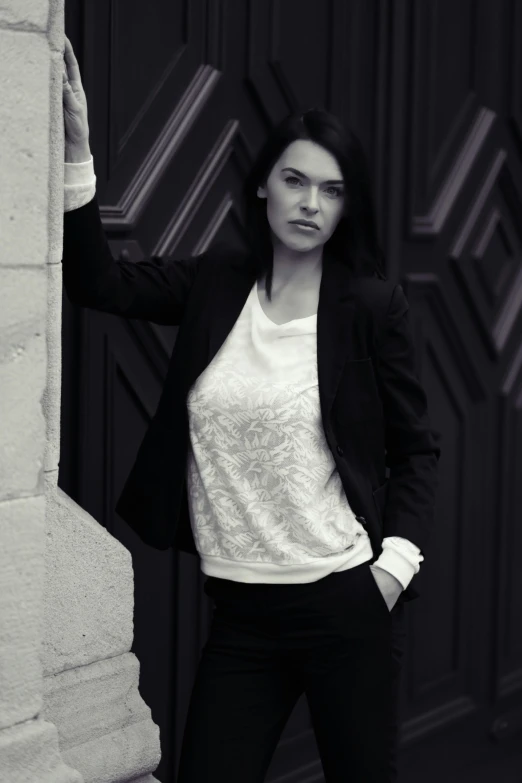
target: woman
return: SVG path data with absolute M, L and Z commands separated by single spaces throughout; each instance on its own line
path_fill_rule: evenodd
M 407 302 L 400 285 L 389 284 L 382 270 L 367 166 L 360 142 L 332 115 L 319 109 L 286 118 L 269 137 L 244 185 L 247 253 L 221 247 L 187 260 L 152 259 L 136 264 L 113 260 L 102 232 L 94 190 L 95 179 L 89 147 L 86 102 L 73 49 L 66 39 L 64 86 L 66 169 L 63 270 L 66 292 L 73 302 L 126 317 L 181 324 L 162 397 L 116 510 L 152 546 L 197 552 L 215 608 L 211 630 L 198 667 L 183 740 L 177 783 L 262 782 L 282 732 L 299 697 L 305 693 L 327 783 L 396 781 L 397 700 L 404 629 L 404 594 L 419 568 L 431 526 L 440 453 L 429 424 L 425 394 L 417 376 Z M 188 508 L 176 515 L 186 485 Z

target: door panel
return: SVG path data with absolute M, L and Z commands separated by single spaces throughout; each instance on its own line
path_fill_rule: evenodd
M 520 783 L 522 720 L 522 573 L 514 560 L 522 548 L 521 427 L 522 236 L 522 132 L 520 47 L 521 5 L 511 0 L 414 3 L 373 0 L 286 0 L 285 4 L 252 0 L 156 2 L 150 15 L 137 0 L 91 3 L 69 0 L 65 26 L 77 54 L 88 99 L 91 142 L 103 221 L 114 254 L 137 260 L 148 254 L 185 256 L 202 251 L 215 239 L 244 243 L 239 187 L 269 127 L 298 104 L 322 104 L 350 123 L 365 145 L 373 177 L 387 276 L 405 287 L 414 326 L 420 375 L 427 392 L 431 421 L 443 436 L 435 530 L 420 573 L 422 597 L 406 604 L 408 642 L 402 683 L 400 764 L 403 783 L 474 780 Z M 64 296 L 63 418 L 60 486 L 131 550 L 135 572 L 135 651 L 141 663 L 140 690 L 161 730 L 162 758 L 155 775 L 162 782 L 174 780 L 191 687 L 212 614 L 196 557 L 157 551 L 145 547 L 112 510 L 159 399 L 177 330 L 73 308 Z M 322 779 L 322 772 L 304 697 L 291 715 L 266 780 L 289 774 L 288 780 Z

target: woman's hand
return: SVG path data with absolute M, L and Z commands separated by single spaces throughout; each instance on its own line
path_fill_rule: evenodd
M 89 147 L 89 131 L 87 111 L 87 102 L 81 79 L 78 63 L 69 39 L 65 36 L 64 68 L 63 77 L 63 99 L 65 159 L 66 162 L 81 162 L 71 159 L 88 153 L 88 160 L 90 156 Z
M 387 571 L 371 564 L 369 567 L 386 602 L 389 612 L 393 608 L 404 588 L 400 582 L 391 574 Z

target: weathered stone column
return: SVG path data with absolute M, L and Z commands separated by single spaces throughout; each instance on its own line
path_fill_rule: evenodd
M 0 547 L 0 783 L 106 783 L 130 780 L 149 783 L 160 759 L 159 731 L 138 691 L 139 661 L 129 652 L 133 637 L 133 573 L 130 553 L 100 525 L 57 488 L 60 436 L 61 342 L 63 195 L 63 123 L 62 104 L 63 0 L 6 0 L 0 7 Z

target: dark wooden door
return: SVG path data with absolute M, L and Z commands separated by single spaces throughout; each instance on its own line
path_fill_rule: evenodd
M 65 27 L 77 53 L 88 99 L 91 142 L 103 220 L 115 256 L 122 253 L 135 260 L 154 253 L 188 255 L 202 250 L 215 238 L 243 241 L 239 186 L 268 129 L 297 104 L 324 104 L 359 133 L 371 161 L 388 277 L 404 284 L 415 323 L 421 374 L 428 393 L 432 422 L 442 432 L 441 482 L 431 551 L 421 568 L 422 598 L 407 605 L 409 638 L 401 700 L 401 765 L 403 782 L 522 782 L 522 570 L 517 565 L 522 547 L 522 312 L 522 111 L 521 6 L 514 0 L 431 0 L 427 2 L 373 0 L 210 0 L 90 3 L 68 0 Z M 193 678 L 210 623 L 210 609 L 196 557 L 146 548 L 112 510 L 158 401 L 177 330 L 72 308 L 64 296 L 63 418 L 60 485 L 131 551 L 135 570 L 135 638 L 133 648 L 141 663 L 140 690 L 161 730 L 162 760 L 155 775 L 164 783 L 174 780 Z M 267 779 L 322 780 L 322 773 L 304 697 L 290 718 Z

